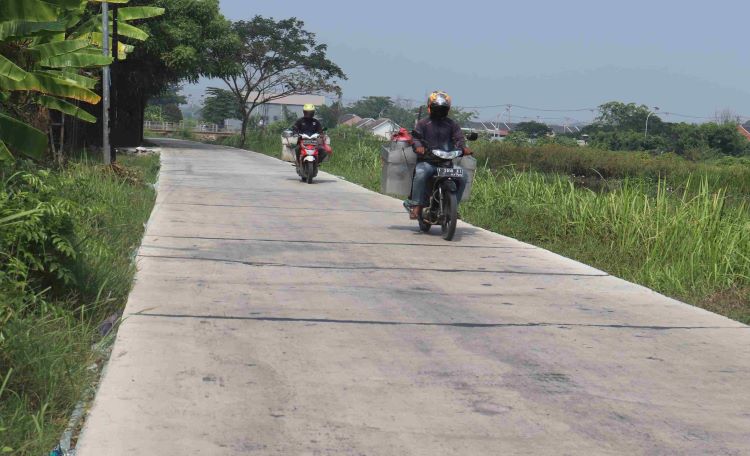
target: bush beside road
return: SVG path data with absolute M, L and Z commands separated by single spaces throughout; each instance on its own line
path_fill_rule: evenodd
M 97 375 L 89 366 L 100 361 L 104 354 L 92 348 L 101 345 L 100 323 L 123 308 L 130 290 L 135 268 L 132 258 L 155 200 L 155 192 L 151 185 L 155 181 L 159 163 L 158 156 L 122 157 L 114 169 L 100 165 L 90 158 L 75 159 L 63 168 L 48 169 L 22 162 L 0 168 L 0 250 L 4 255 L 0 273 L 0 446 L 15 455 L 46 455 L 56 444 L 67 424 L 74 406 Z

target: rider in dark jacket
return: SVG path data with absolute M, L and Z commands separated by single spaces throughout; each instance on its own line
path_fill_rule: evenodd
M 311 104 L 306 104 L 303 108 L 303 117 L 298 119 L 292 127 L 292 132 L 296 135 L 304 134 L 310 136 L 317 133 L 322 136 L 323 132 L 323 127 L 320 121 L 314 118 L 315 112 L 315 106 Z M 327 154 L 323 146 L 318 146 L 319 160 L 320 164 L 326 158 Z M 297 162 L 299 162 L 300 156 L 300 150 L 297 146 L 296 154 Z
M 430 154 L 426 154 L 427 148 L 447 150 L 463 149 L 464 155 L 470 155 L 471 151 L 466 147 L 464 134 L 459 125 L 453 120 L 447 117 L 451 106 L 451 98 L 446 92 L 436 91 L 429 96 L 427 104 L 429 117 L 418 122 L 415 128 L 414 149 L 417 155 L 417 164 L 413 181 L 411 201 L 405 203 L 409 208 L 411 219 L 417 219 L 423 207 L 427 204 L 425 192 L 428 180 L 436 171 L 436 165 L 441 161 Z M 465 189 L 465 182 L 462 178 L 458 183 L 457 196 L 459 202 Z

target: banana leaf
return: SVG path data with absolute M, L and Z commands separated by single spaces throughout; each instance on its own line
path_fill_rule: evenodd
M 101 54 L 101 50 L 96 53 L 73 52 L 45 59 L 40 61 L 39 64 L 44 67 L 57 68 L 86 68 L 110 65 L 113 60 L 112 58 Z
M 44 0 L 45 2 L 53 4 L 65 10 L 79 10 L 85 7 L 88 1 L 84 0 Z
M 57 78 L 43 72 L 32 72 L 23 80 L 17 82 L 0 78 L 0 89 L 5 90 L 17 91 L 18 90 L 35 92 L 65 98 L 74 99 L 92 104 L 96 104 L 100 101 L 101 97 L 92 91 L 72 82 Z
M 45 59 L 62 55 L 77 51 L 92 45 L 86 40 L 66 40 L 64 41 L 57 41 L 33 46 L 29 48 L 38 54 L 40 59 Z
M 12 61 L 1 55 L 0 56 L 0 77 L 4 77 L 10 79 L 14 81 L 19 81 L 23 79 L 29 74 L 21 68 L 14 64 Z
M 94 40 L 96 35 L 100 36 L 97 43 L 101 43 L 102 29 L 101 15 L 88 20 L 76 28 L 76 29 L 72 36 L 76 38 L 82 38 L 87 35 L 91 35 Z M 150 36 L 146 32 L 136 27 L 121 21 L 118 21 L 118 33 L 122 36 L 142 41 L 145 41 Z M 112 27 L 112 21 L 110 21 L 110 27 Z
M 12 21 L 27 22 L 52 22 L 57 21 L 59 13 L 58 8 L 48 2 L 37 0 L 3 0 L 0 3 L 0 22 Z
M 118 9 L 118 20 L 125 21 L 147 19 L 157 17 L 163 15 L 165 11 L 165 8 L 153 7 L 123 7 Z
M 81 51 L 94 53 L 95 52 L 101 53 L 101 46 L 103 39 L 103 34 L 99 32 L 91 32 L 85 34 L 78 37 L 77 38 L 89 40 L 91 44 L 99 48 L 100 49 L 94 50 L 85 49 Z M 131 53 L 134 49 L 134 46 L 125 44 L 121 42 L 118 42 L 118 60 L 124 60 L 127 58 L 127 54 Z M 110 50 L 112 47 L 112 40 L 110 37 L 109 44 Z
M 13 159 L 13 155 L 2 140 L 0 140 L 0 161 L 4 161 L 11 160 Z M 0 227 L 2 224 L 2 220 L 0 220 Z
M 94 89 L 99 81 L 98 79 L 78 74 L 71 70 L 47 70 L 38 72 L 49 75 L 56 78 L 68 81 L 88 89 Z
M 0 140 L 6 146 L 35 159 L 40 159 L 43 155 L 47 147 L 47 137 L 45 133 L 5 114 L 0 113 Z
M 9 38 L 27 38 L 39 33 L 56 32 L 66 32 L 66 26 L 64 23 L 56 21 L 42 22 L 32 22 L 13 20 L 15 21 L 10 21 L 0 22 L 0 41 L 3 41 Z
M 36 98 L 36 102 L 40 105 L 63 113 L 77 118 L 88 123 L 96 123 L 97 118 L 79 107 L 67 102 L 54 97 L 52 97 L 45 95 L 40 95 Z
M 124 22 L 118 23 L 118 31 L 119 35 L 129 38 L 141 41 L 145 41 L 149 38 L 149 34 L 138 28 Z

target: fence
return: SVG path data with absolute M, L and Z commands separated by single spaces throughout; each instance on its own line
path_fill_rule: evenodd
M 219 125 L 208 123 L 179 122 L 145 121 L 143 129 L 156 132 L 166 132 L 164 133 L 186 130 L 192 131 L 193 133 L 214 134 L 222 134 L 229 135 L 239 133 L 239 128 L 221 127 Z

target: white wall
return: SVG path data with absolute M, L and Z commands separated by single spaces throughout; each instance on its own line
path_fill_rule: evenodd
M 387 123 L 378 127 L 371 132 L 375 135 L 381 137 L 385 139 L 391 139 L 391 137 L 397 130 L 396 126 L 392 123 Z

